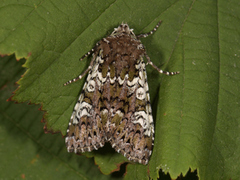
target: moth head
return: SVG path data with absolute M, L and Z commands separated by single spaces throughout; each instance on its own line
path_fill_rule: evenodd
M 119 28 L 114 28 L 114 30 L 111 35 L 112 36 L 116 36 L 126 34 L 124 35 L 129 35 L 134 38 L 136 38 L 135 34 L 133 33 L 133 29 L 130 29 L 128 25 L 129 24 L 126 24 L 122 23 L 122 24 L 117 27 Z

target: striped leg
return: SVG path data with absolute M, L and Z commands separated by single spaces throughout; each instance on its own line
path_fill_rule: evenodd
M 80 79 L 85 75 L 87 75 L 85 74 L 89 72 L 88 71 L 92 68 L 92 64 L 94 63 L 92 63 L 94 59 L 91 61 L 91 63 L 85 71 L 77 77 L 71 80 L 70 80 L 63 85 L 65 86 Z
M 100 42 L 96 43 L 95 47 L 85 54 L 79 59 L 81 61 L 86 57 L 93 53 L 99 45 L 99 43 Z
M 89 66 L 88 67 L 84 72 L 77 77 L 71 80 L 70 80 L 63 85 L 65 86 L 80 79 L 88 73 L 88 72 L 92 67 L 94 59 L 92 59 Z M 80 58 L 81 61 L 86 57 L 90 55 L 91 54 L 96 50 L 97 46 L 99 46 L 99 43 L 97 43 L 96 46 L 87 53 Z
M 154 64 L 153 63 L 150 59 L 150 58 L 146 53 L 145 56 L 147 59 L 147 64 L 149 64 L 160 73 L 162 74 L 171 75 L 179 74 L 180 72 L 179 71 L 175 72 L 172 72 L 164 71 L 160 69 Z

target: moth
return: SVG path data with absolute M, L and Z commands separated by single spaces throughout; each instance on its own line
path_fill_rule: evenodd
M 152 152 L 154 141 L 154 124 L 152 114 L 144 57 L 147 59 L 147 64 L 149 64 L 160 73 L 168 75 L 174 75 L 180 72 L 167 72 L 160 69 L 153 64 L 146 52 L 145 48 L 139 39 L 144 38 L 154 33 L 160 25 L 160 21 L 153 30 L 145 34 L 135 35 L 133 31 L 128 25 L 123 23 L 113 30 L 111 35 L 99 41 L 92 50 L 85 54 L 80 60 L 92 54 L 93 56 L 89 66 L 83 73 L 76 78 L 71 80 L 64 84 L 64 86 L 82 78 L 87 72 L 88 75 L 82 91 L 73 111 L 68 127 L 65 141 L 68 152 L 82 153 L 88 151 L 96 150 L 101 147 L 103 147 L 106 142 L 110 142 L 111 146 L 119 153 L 123 154 L 130 161 L 136 162 L 147 165 Z

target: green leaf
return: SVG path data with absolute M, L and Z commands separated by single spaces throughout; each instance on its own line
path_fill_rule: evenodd
M 147 178 L 158 179 L 160 170 L 170 174 L 171 178 L 177 178 L 181 173 L 185 175 L 189 169 L 198 171 L 198 176 L 202 179 L 240 179 L 239 170 L 240 150 L 239 146 L 240 130 L 240 114 L 239 110 L 240 102 L 239 94 L 240 84 L 239 62 L 240 56 L 239 48 L 240 40 L 238 30 L 240 26 L 239 18 L 240 10 L 238 1 L 177 0 L 167 1 L 160 0 L 150 1 L 137 0 L 127 1 L 74 0 L 62 1 L 20 1 L 0 1 L 0 16 L 2 21 L 0 27 L 0 54 L 16 54 L 17 59 L 28 58 L 24 66 L 28 69 L 19 83 L 19 87 L 15 92 L 13 99 L 19 102 L 30 102 L 43 105 L 40 107 L 46 112 L 44 116 L 48 130 L 59 131 L 65 135 L 71 113 L 81 91 L 84 79 L 64 87 L 64 83 L 80 74 L 87 68 L 90 58 L 79 63 L 78 59 L 92 48 L 96 42 L 107 35 L 122 22 L 127 22 L 136 34 L 150 31 L 160 19 L 164 22 L 156 33 L 142 40 L 152 61 L 160 68 L 170 71 L 180 71 L 180 74 L 172 77 L 161 75 L 151 67 L 147 67 L 149 85 L 155 124 L 155 144 L 149 165 L 145 166 L 132 164 L 127 166 L 126 178 Z M 126 159 L 116 153 L 105 153 L 100 150 L 86 154 L 93 157 L 103 173 L 108 174 L 117 169 Z M 50 137 L 56 135 L 45 135 L 49 140 L 50 144 L 56 142 Z M 61 148 L 66 152 L 63 138 Z M 67 153 L 62 153 L 63 156 L 71 156 Z M 28 122 L 37 123 L 35 119 Z M 86 158 L 72 155 L 75 157 Z
M 13 102 L 7 102 L 6 99 L 11 96 L 11 92 L 17 87 L 14 84 L 25 70 L 21 66 L 24 60 L 17 62 L 13 56 L 7 57 L 0 58 L 0 88 L 0 101 L 1 99 L 0 108 L 0 163 L 1 161 L 0 170 L 0 179 L 92 179 L 118 179 L 118 177 L 102 175 L 92 160 L 82 156 L 78 156 L 74 154 L 67 153 L 64 142 L 61 134 L 45 134 L 43 130 L 43 124 L 40 122 L 43 115 L 43 112 L 37 110 L 39 106 L 23 104 L 16 104 Z
M 144 180 L 148 179 L 148 173 L 146 173 L 148 169 L 148 166 L 139 164 L 134 165 L 130 164 L 127 167 L 127 173 L 124 179 L 126 180 L 130 180 L 135 179 L 142 180 L 140 179 Z

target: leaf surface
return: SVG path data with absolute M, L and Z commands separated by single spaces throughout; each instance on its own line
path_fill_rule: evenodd
M 74 106 L 82 89 L 84 79 L 64 87 L 64 83 L 82 73 L 89 66 L 90 57 L 81 62 L 77 60 L 92 48 L 97 41 L 110 34 L 112 30 L 122 22 L 127 22 L 136 34 L 149 32 L 160 19 L 164 22 L 156 33 L 142 40 L 152 61 L 160 68 L 170 71 L 180 71 L 180 74 L 172 77 L 161 75 L 150 66 L 147 67 L 149 85 L 155 124 L 155 144 L 149 165 L 144 168 L 137 164 L 127 165 L 126 179 L 131 177 L 142 178 L 149 176 L 154 179 L 159 178 L 159 169 L 176 179 L 181 173 L 185 175 L 189 169 L 197 169 L 200 179 L 240 179 L 239 170 L 240 151 L 239 146 L 240 128 L 239 95 L 240 63 L 239 46 L 240 36 L 238 32 L 239 27 L 240 3 L 236 0 L 229 1 L 185 0 L 159 1 L 112 1 L 89 1 L 85 0 L 51 1 L 21 1 L 0 1 L 0 15 L 2 22 L 0 26 L 0 54 L 15 54 L 17 58 L 28 58 L 24 66 L 27 70 L 19 82 L 19 86 L 12 99 L 19 102 L 29 102 L 39 104 L 46 113 L 45 117 L 47 130 L 58 131 L 65 135 L 69 120 Z M 101 150 L 86 154 L 93 157 L 103 173 L 108 174 L 118 169 L 126 159 L 113 151 L 107 146 L 105 151 Z M 29 122 L 36 123 L 40 121 L 27 115 Z M 61 148 L 65 151 L 64 140 L 60 138 L 62 143 Z M 55 141 L 50 138 L 49 143 Z M 77 156 L 66 154 L 66 156 Z M 53 136 L 49 134 L 45 137 Z

